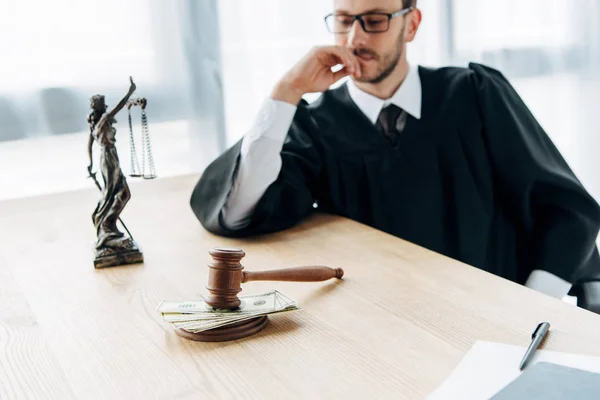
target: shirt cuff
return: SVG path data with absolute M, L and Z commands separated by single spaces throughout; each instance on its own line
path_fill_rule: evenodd
M 544 270 L 533 270 L 525 284 L 525 286 L 549 296 L 561 299 L 568 293 L 572 285 L 568 282 Z
M 264 100 L 260 108 L 252 128 L 245 136 L 243 140 L 252 141 L 265 137 L 282 142 L 283 144 L 293 120 L 297 107 L 289 103 L 273 99 L 269 97 Z

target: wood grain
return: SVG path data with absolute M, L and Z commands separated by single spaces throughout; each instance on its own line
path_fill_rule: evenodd
M 0 368 L 0 398 L 226 398 L 424 398 L 441 384 L 477 339 L 527 346 L 532 329 L 543 319 L 553 324 L 543 348 L 600 356 L 600 317 L 357 223 L 334 216 L 318 215 L 283 233 L 242 240 L 219 238 L 204 231 L 188 208 L 189 197 L 197 175 L 132 183 L 132 200 L 122 215 L 145 255 L 145 264 L 100 270 L 93 270 L 94 229 L 90 217 L 98 195 L 93 189 L 0 203 L 0 241 L 3 245 L 0 262 Z M 205 343 L 184 340 L 162 321 L 155 309 L 162 300 L 191 299 L 206 295 L 210 249 L 218 246 L 240 248 L 246 252 L 242 265 L 251 272 L 306 265 L 324 265 L 345 270 L 343 280 L 304 283 L 292 282 L 250 282 L 242 284 L 242 295 L 276 289 L 297 301 L 302 310 L 271 316 L 266 329 L 255 335 L 235 342 Z
M 70 389 L 70 385 L 43 335 L 42 331 L 38 325 L 36 317 L 25 299 L 8 268 L 3 268 L 3 263 L 0 258 L 0 390 L 0 399 L 11 398 L 28 398 L 45 393 L 44 397 L 50 399 L 73 398 L 73 393 Z

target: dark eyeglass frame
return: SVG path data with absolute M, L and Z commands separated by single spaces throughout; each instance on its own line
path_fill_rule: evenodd
M 389 29 L 391 19 L 399 16 L 403 16 L 407 14 L 415 9 L 415 7 L 409 7 L 397 11 L 393 13 L 370 12 L 356 15 L 339 14 L 331 13 L 324 17 L 325 24 L 327 28 L 330 33 L 339 34 L 344 34 L 349 33 L 353 25 L 355 20 L 358 20 L 363 30 L 368 33 L 382 33 L 388 31 Z M 370 15 L 383 16 L 387 17 L 387 26 L 385 30 L 367 30 L 363 18 L 365 16 L 372 16 Z M 331 30 L 327 21 L 330 17 L 341 16 L 350 17 L 351 19 L 350 23 L 347 30 L 342 32 L 336 32 Z

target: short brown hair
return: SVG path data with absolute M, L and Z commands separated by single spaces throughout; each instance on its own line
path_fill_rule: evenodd
M 417 5 L 417 0 L 403 0 L 403 8 L 416 7 Z

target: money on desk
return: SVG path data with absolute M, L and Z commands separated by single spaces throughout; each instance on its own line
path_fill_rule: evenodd
M 294 301 L 275 290 L 263 294 L 240 296 L 241 305 L 236 310 L 215 309 L 207 304 L 202 300 L 176 301 L 163 301 L 158 307 L 157 311 L 161 313 L 164 321 L 170 323 L 173 327 L 183 329 L 189 332 L 196 333 L 224 326 L 263 315 L 291 311 L 300 309 Z

